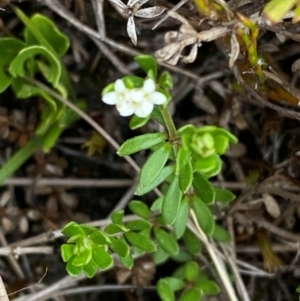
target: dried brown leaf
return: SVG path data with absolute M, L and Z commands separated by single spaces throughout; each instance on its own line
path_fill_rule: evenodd
M 299 70 L 300 68 L 300 59 L 298 59 L 294 62 L 293 63 L 291 68 L 292 72 L 295 72 Z
M 276 200 L 272 195 L 268 194 L 263 194 L 263 202 L 265 206 L 268 213 L 274 218 L 278 218 L 280 215 L 280 208 Z
M 235 33 L 233 32 L 231 35 L 231 53 L 229 54 L 230 58 L 229 63 L 229 67 L 231 68 L 233 67 L 235 63 L 238 58 L 240 51 L 240 45 L 238 41 Z
M 134 16 L 144 18 L 154 18 L 162 14 L 162 13 L 167 9 L 161 6 L 154 6 L 156 7 L 143 8 L 145 9 L 137 10 L 134 14 Z
M 135 25 L 133 16 L 129 16 L 127 24 L 127 31 L 128 35 L 130 38 L 132 42 L 136 47 L 137 43 L 137 38 Z

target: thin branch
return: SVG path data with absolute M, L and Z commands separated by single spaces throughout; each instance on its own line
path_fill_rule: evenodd
M 238 299 L 235 292 L 231 282 L 227 271 L 223 262 L 218 255 L 217 255 L 213 246 L 209 241 L 207 237 L 202 230 L 199 225 L 197 219 L 193 210 L 190 211 L 192 219 L 196 227 L 197 231 L 209 254 L 216 268 L 224 286 L 231 301 L 238 301 Z
M 15 186 L 31 186 L 34 182 L 35 186 L 52 186 L 75 187 L 85 187 L 89 188 L 94 187 L 102 188 L 123 187 L 127 187 L 133 184 L 133 180 L 121 179 L 87 179 L 55 178 L 43 178 L 39 179 L 23 178 L 10 178 L 0 185 L 1 186 L 6 186 L 10 185 Z

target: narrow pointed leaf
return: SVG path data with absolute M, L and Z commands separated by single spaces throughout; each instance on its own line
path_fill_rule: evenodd
M 163 201 L 162 210 L 162 215 L 164 220 L 167 225 L 172 225 L 175 221 L 177 217 L 179 211 L 182 195 L 182 193 L 179 187 L 179 177 L 175 176 L 168 189 L 164 199 Z
M 218 241 L 225 243 L 229 243 L 231 240 L 231 236 L 229 232 L 227 230 L 220 226 L 216 224 L 215 225 L 214 230 L 211 236 L 213 238 Z
M 178 239 L 182 237 L 184 233 L 186 228 L 189 211 L 190 206 L 189 201 L 189 199 L 186 195 L 182 200 L 177 217 L 173 226 L 174 228 L 174 232 L 176 236 L 177 240 Z
M 183 239 L 183 240 L 186 247 L 189 252 L 194 255 L 198 254 L 202 252 L 202 243 L 198 237 L 192 232 L 188 229 L 187 228 L 184 234 Z
M 138 185 L 137 190 L 136 188 L 135 194 L 141 196 L 151 191 L 156 187 L 159 185 L 168 177 L 174 172 L 175 168 L 175 166 L 173 165 L 168 165 L 170 166 L 165 166 L 157 177 L 150 185 L 142 187 L 143 186 Z
M 179 247 L 177 242 L 169 233 L 165 231 L 160 228 L 155 228 L 154 231 L 154 235 L 158 243 L 162 249 L 168 253 L 168 254 L 173 255 L 177 254 L 179 251 Z
M 208 235 L 212 235 L 214 230 L 215 224 L 214 218 L 211 211 L 204 202 L 202 202 L 199 198 L 195 197 L 193 200 L 192 205 L 194 209 L 197 220 L 200 226 L 204 232 Z
M 172 148 L 171 144 L 167 143 L 152 153 L 143 166 L 141 170 L 139 181 L 139 186 L 144 187 L 150 185 L 159 175 L 166 163 L 168 159 L 171 152 Z
M 127 232 L 129 233 L 125 233 L 125 236 L 128 241 L 133 245 L 144 251 L 149 252 L 153 252 L 156 250 L 156 246 L 155 245 L 150 238 L 147 237 L 141 234 L 133 232 Z
M 125 223 L 125 226 L 132 231 L 141 231 L 146 229 L 150 229 L 152 226 L 153 225 L 149 222 L 145 220 L 133 220 L 135 221 L 130 221 Z
M 150 133 L 148 134 L 141 135 L 127 140 L 122 144 L 117 153 L 118 155 L 123 157 L 124 156 L 130 155 L 139 151 L 151 148 L 153 146 L 166 140 L 166 134 L 162 133 Z
M 215 192 L 215 200 L 224 204 L 226 204 L 232 202 L 236 197 L 232 192 L 226 189 L 216 188 L 214 188 Z
M 198 197 L 206 204 L 213 204 L 215 200 L 215 191 L 213 187 L 209 181 L 200 173 L 195 171 L 194 176 L 193 186 Z
M 130 249 L 128 245 L 125 241 L 118 239 L 114 237 L 111 237 L 111 249 L 121 257 L 127 257 L 130 251 Z

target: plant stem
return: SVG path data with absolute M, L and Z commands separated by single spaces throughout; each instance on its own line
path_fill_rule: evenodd
M 38 136 L 26 144 L 26 146 L 22 148 L 18 151 L 1 167 L 0 172 L 0 184 L 2 183 L 14 173 L 39 147 L 41 147 L 43 142 L 44 136 Z
M 168 109 L 168 108 L 163 107 L 159 109 L 165 122 L 167 130 L 168 130 L 169 136 L 171 141 L 175 140 L 177 137 L 177 132 L 172 118 Z

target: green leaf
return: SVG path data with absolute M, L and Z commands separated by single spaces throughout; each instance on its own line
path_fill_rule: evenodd
M 168 254 L 173 255 L 177 254 L 179 251 L 179 247 L 177 241 L 168 233 L 160 228 L 155 228 L 154 231 L 154 235 L 158 243 L 164 251 L 166 251 Z
M 120 259 L 123 264 L 126 268 L 130 269 L 132 268 L 134 264 L 134 260 L 130 252 L 128 255 L 129 256 L 124 257 L 120 257 Z
M 142 187 L 143 186 L 138 185 L 136 190 L 135 193 L 137 195 L 141 196 L 151 191 L 156 187 L 159 185 L 168 177 L 174 172 L 175 168 L 175 166 L 173 165 L 168 165 L 170 166 L 165 166 L 157 177 L 150 185 Z
M 121 257 L 127 257 L 130 251 L 130 249 L 128 245 L 125 241 L 118 239 L 114 237 L 111 237 L 111 249 Z
M 216 188 L 214 188 L 215 192 L 215 200 L 224 204 L 226 204 L 232 202 L 236 197 L 232 192 L 226 189 Z
M 162 215 L 166 225 L 172 225 L 175 221 L 177 217 L 179 211 L 181 199 L 182 197 L 182 193 L 179 187 L 179 177 L 175 176 L 168 189 L 164 199 L 163 202 L 162 211 Z
M 215 137 L 214 135 L 215 146 L 214 144 L 217 153 L 220 154 L 225 154 L 229 147 L 229 142 L 228 137 L 227 137 L 223 135 L 216 135 Z
M 272 0 L 265 5 L 263 12 L 268 19 L 273 23 L 275 23 L 280 22 L 288 11 L 293 8 L 293 7 L 297 2 L 297 0 L 287 0 L 283 1 L 279 0 Z
M 61 256 L 63 261 L 66 262 L 74 255 L 73 250 L 74 252 L 74 246 L 76 245 L 68 244 L 62 244 L 61 247 Z
M 155 264 L 155 265 L 159 265 L 163 263 L 168 259 L 170 255 L 166 252 L 158 245 L 157 248 L 156 252 L 153 253 L 153 260 Z
M 197 263 L 198 262 L 192 261 L 185 263 L 185 276 L 187 281 L 194 281 L 196 278 L 199 272 L 199 267 Z
M 94 243 L 100 245 L 106 245 L 110 243 L 111 243 L 111 241 L 110 237 L 103 233 L 101 230 L 97 229 L 97 230 L 93 232 L 90 236 L 90 240 Z
M 207 126 L 203 126 L 197 129 L 197 133 L 201 134 L 210 133 L 214 136 L 220 135 L 224 135 L 228 138 L 231 143 L 237 143 L 238 141 L 237 137 L 227 130 L 223 128 L 222 128 L 215 126 L 209 125 Z
M 165 127 L 166 127 L 166 125 L 164 119 L 158 106 L 154 106 L 154 108 L 151 115 L 152 118 Z
M 85 233 L 85 234 L 89 235 L 93 233 L 95 231 L 99 231 L 99 229 L 95 227 L 88 225 L 84 224 L 80 224 L 80 226 L 83 230 Z
M 182 171 L 187 163 L 191 155 L 190 151 L 182 147 L 178 150 L 178 153 L 176 159 L 176 175 L 179 176 Z
M 25 62 L 29 59 L 33 58 L 37 55 L 41 55 L 46 58 L 51 67 L 47 78 L 45 79 L 48 81 L 55 87 L 57 86 L 61 75 L 61 66 L 60 62 L 55 55 L 44 46 L 29 46 L 22 49 L 18 54 L 16 58 L 12 61 L 10 65 L 9 70 L 13 77 L 17 77 L 18 76 L 22 77 L 26 74 L 25 67 Z
M 186 229 L 186 230 L 183 237 L 184 243 L 187 249 L 190 253 L 194 255 L 198 254 L 202 252 L 202 244 L 199 238 L 192 232 L 188 229 Z
M 123 144 L 122 144 L 117 153 L 118 155 L 123 157 L 124 156 L 130 155 L 139 151 L 151 148 L 153 146 L 162 142 L 166 140 L 166 134 L 164 133 L 150 133 L 142 135 L 126 140 Z
M 92 250 L 90 249 L 83 249 L 85 250 L 80 250 L 80 252 L 78 252 L 76 256 L 74 256 L 72 261 L 72 265 L 77 266 L 83 266 L 85 265 L 91 260 L 92 256 Z
M 196 283 L 196 287 L 197 287 L 202 290 L 205 295 L 214 295 L 220 293 L 220 288 L 216 282 L 211 280 L 201 280 Z
M 176 236 L 177 239 L 181 238 L 183 235 L 185 231 L 187 223 L 190 205 L 188 196 L 184 196 L 180 206 L 179 211 L 177 217 L 173 226 L 174 228 L 174 232 Z
M 79 119 L 79 117 L 77 113 L 76 113 L 72 110 L 68 108 L 66 108 L 63 113 L 55 124 L 53 124 L 45 136 L 44 139 L 42 146 L 43 150 L 47 152 L 48 151 L 54 146 L 57 140 L 63 131 L 73 123 L 77 120 Z M 74 105 L 80 109 L 80 110 L 85 111 L 87 110 L 86 102 L 78 100 L 80 101 L 74 101 Z
M 183 289 L 185 286 L 185 282 L 180 279 L 173 277 L 166 277 L 162 279 L 165 280 L 169 285 L 172 291 L 177 291 Z
M 216 240 L 224 243 L 228 243 L 231 242 L 231 236 L 227 230 L 220 226 L 216 224 L 215 225 L 214 230 L 211 236 L 212 238 Z
M 161 211 L 162 206 L 163 202 L 164 196 L 162 196 L 160 197 L 153 202 L 153 204 L 152 204 L 150 209 L 152 212 Z
M 83 267 L 83 270 L 85 274 L 88 278 L 90 278 L 94 277 L 98 269 L 98 265 L 96 263 L 92 258 L 90 261 L 90 262 Z
M 162 301 L 173 301 L 175 300 L 175 296 L 174 293 L 171 288 L 169 284 L 166 280 L 162 279 L 160 279 L 157 284 L 156 287 L 157 287 L 157 291 L 159 296 Z
M 123 233 L 129 230 L 124 226 L 119 224 L 111 224 L 106 227 L 105 227 L 104 231 L 108 234 L 112 235 L 120 233 Z
M 135 221 L 130 221 L 125 223 L 124 225 L 129 229 L 132 231 L 139 231 L 147 229 L 150 229 L 152 226 L 153 225 L 149 222 L 145 220 L 133 220 Z
M 184 168 L 181 171 L 179 177 L 179 185 L 182 192 L 185 193 L 188 191 L 192 184 L 193 180 L 193 167 L 191 161 L 188 161 Z
M 141 234 L 133 232 L 126 232 L 125 235 L 126 239 L 133 245 L 144 251 L 149 252 L 154 252 L 156 249 L 156 247 L 152 240 L 145 236 Z
M 103 270 L 110 268 L 113 264 L 114 263 L 113 259 L 109 253 L 102 247 L 97 245 L 94 245 L 93 248 L 93 259 L 99 267 Z
M 180 263 L 187 263 L 185 262 L 189 261 L 193 260 L 193 256 L 188 252 L 184 250 L 180 249 L 178 254 L 174 255 L 171 256 L 172 260 L 176 261 Z
M 200 173 L 195 171 L 194 176 L 193 186 L 198 197 L 206 204 L 213 204 L 215 200 L 215 191 L 213 187 L 209 181 Z
M 30 20 L 31 25 L 36 28 L 39 32 L 47 41 L 54 49 L 58 56 L 62 56 L 66 53 L 70 46 L 69 38 L 58 29 L 53 21 L 43 15 L 39 14 L 35 14 Z M 32 31 L 27 27 L 25 29 L 25 40 L 28 45 L 34 45 L 39 44 L 43 45 L 47 47 L 47 45 L 44 45 L 42 41 L 38 41 L 38 37 L 36 37 Z
M 76 266 L 72 264 L 72 259 L 67 262 L 66 269 L 69 275 L 75 277 L 79 275 L 82 271 L 83 270 L 83 266 Z
M 125 85 L 128 89 L 138 88 L 142 87 L 144 83 L 144 79 L 140 77 L 132 75 L 127 75 L 129 76 L 124 76 L 122 79 Z
M 70 222 L 64 226 L 61 232 L 65 235 L 69 237 L 71 237 L 79 234 L 81 235 L 85 235 L 85 233 L 83 229 L 82 229 L 80 225 L 73 221 Z
M 112 213 L 110 219 L 111 217 L 112 222 L 116 224 L 122 224 L 122 222 L 124 214 L 124 210 L 119 210 L 117 211 L 116 211 Z
M 129 125 L 130 129 L 133 130 L 137 129 L 145 125 L 150 120 L 151 116 L 151 114 L 145 118 L 142 118 L 135 115 L 131 118 Z
M 152 56 L 146 55 L 140 55 L 135 57 L 134 58 L 134 59 L 147 75 L 149 77 L 150 77 L 155 80 L 155 79 L 157 75 L 157 65 L 156 61 Z
M 4 92 L 9 86 L 11 84 L 12 78 L 10 74 L 8 73 L 6 69 L 7 69 L 11 62 L 17 55 L 22 48 L 24 48 L 25 44 L 21 41 L 15 38 L 0 38 L 0 47 L 1 51 L 0 60 L 0 93 Z
M 149 219 L 151 215 L 151 213 L 148 207 L 145 203 L 144 203 L 140 201 L 134 200 L 129 203 L 129 208 L 132 212 L 141 217 L 145 219 Z
M 158 81 L 159 86 L 165 89 L 173 89 L 173 79 L 171 75 L 168 71 L 164 71 L 166 72 L 163 72 Z
M 202 202 L 199 198 L 195 197 L 193 199 L 192 205 L 194 209 L 197 220 L 200 226 L 205 233 L 210 236 L 213 232 L 214 231 L 215 223 L 213 215 L 211 211 L 204 202 Z
M 159 175 L 166 163 L 168 159 L 172 149 L 172 147 L 170 143 L 166 143 L 151 154 L 141 169 L 139 181 L 139 185 L 143 187 L 146 186 L 150 185 Z
M 184 292 L 180 297 L 178 301 L 198 301 L 202 298 L 204 294 L 202 292 L 199 288 L 193 287 Z

